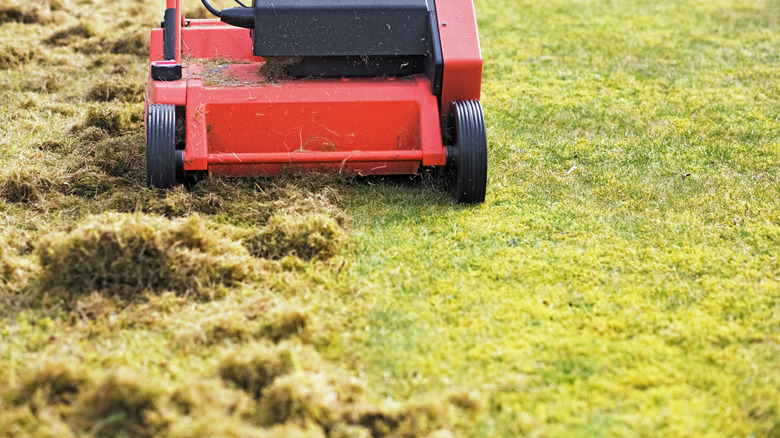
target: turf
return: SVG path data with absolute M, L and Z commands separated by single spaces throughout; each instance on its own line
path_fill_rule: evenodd
M 475 208 L 458 207 L 417 187 L 370 187 L 348 202 L 354 214 L 354 280 L 373 293 L 375 307 L 355 350 L 375 384 L 393 394 L 405 395 L 453 386 L 487 387 L 491 394 L 490 414 L 472 431 L 473 435 L 582 435 L 773 436 L 780 433 L 780 306 L 780 273 L 777 259 L 780 231 L 780 122 L 779 1 L 629 1 L 477 2 L 485 62 L 483 99 L 487 120 L 491 170 L 486 204 Z
M 146 74 L 145 33 L 162 15 L 158 4 L 130 1 L 110 6 L 89 1 L 53 0 L 33 5 L 13 0 L 0 9 L 0 384 L 0 436 L 571 436 L 780 436 L 780 200 L 780 29 L 778 0 L 576 0 L 475 2 L 485 63 L 483 89 L 490 157 L 487 200 L 480 206 L 454 205 L 434 177 L 347 180 L 321 176 L 275 180 L 204 181 L 191 190 L 153 191 L 143 187 L 142 89 Z M 138 279 L 131 273 L 168 265 L 175 259 L 178 276 Z M 206 244 L 195 246 L 178 230 L 193 228 Z M 226 263 L 243 274 L 223 280 Z M 127 268 L 113 276 L 105 259 Z M 234 258 L 217 260 L 226 247 Z

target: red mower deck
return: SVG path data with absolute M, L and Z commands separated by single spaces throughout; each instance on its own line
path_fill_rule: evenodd
M 319 171 L 366 175 L 417 174 L 422 167 L 443 166 L 449 171 L 451 193 L 460 202 L 483 202 L 486 191 L 487 151 L 483 116 L 479 101 L 482 65 L 472 0 L 438 0 L 429 13 L 439 28 L 416 30 L 440 38 L 441 71 L 437 74 L 432 65 L 433 50 L 409 55 L 362 55 L 357 63 L 346 49 L 334 57 L 330 44 L 309 43 L 315 49 L 284 48 L 276 51 L 307 50 L 307 56 L 255 56 L 264 51 L 252 37 L 254 31 L 213 20 L 188 20 L 181 14 L 181 0 L 168 0 L 164 26 L 151 31 L 150 77 L 146 94 L 147 178 L 151 187 L 167 188 L 184 181 L 187 174 L 210 174 L 235 177 L 252 176 L 275 176 L 286 172 Z M 408 71 L 410 62 L 426 63 L 411 74 L 361 77 L 362 59 L 378 71 Z M 318 77 L 293 77 L 286 73 L 308 60 Z M 317 17 L 326 10 L 305 11 L 293 10 L 291 17 Z M 255 5 L 238 13 L 257 13 L 258 24 L 262 17 L 261 6 Z M 405 36 L 400 34 L 375 37 L 378 44 Z M 372 10 L 365 13 L 369 24 L 390 25 L 371 17 Z M 370 0 L 375 11 L 386 12 L 379 0 Z M 327 56 L 312 56 L 312 50 L 322 50 Z M 392 10 L 394 0 L 384 0 Z M 355 76 L 340 76 L 356 70 Z M 278 45 L 287 44 L 280 37 Z

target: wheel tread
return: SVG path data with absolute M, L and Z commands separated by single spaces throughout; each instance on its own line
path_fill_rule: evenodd
M 175 106 L 163 104 L 148 105 L 146 126 L 147 148 L 147 186 L 157 188 L 172 188 L 176 183 L 175 119 Z
M 453 172 L 451 185 L 452 193 L 458 202 L 467 203 L 479 203 L 484 202 L 485 198 L 487 179 L 487 143 L 483 112 L 479 101 L 475 100 L 468 101 L 457 101 L 453 103 L 451 111 L 456 131 L 456 147 L 458 151 L 458 157 Z

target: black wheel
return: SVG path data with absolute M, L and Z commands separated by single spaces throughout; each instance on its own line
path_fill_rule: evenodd
M 174 105 L 157 104 L 148 106 L 147 113 L 146 136 L 147 182 L 148 187 L 166 189 L 175 186 L 182 177 L 181 151 L 177 151 L 175 135 L 176 125 L 176 113 Z
M 447 157 L 449 173 L 449 189 L 456 201 L 462 203 L 480 203 L 485 201 L 487 177 L 487 140 L 483 112 L 480 102 L 476 100 L 470 101 L 456 101 L 451 105 L 449 117 L 454 144 L 447 147 Z

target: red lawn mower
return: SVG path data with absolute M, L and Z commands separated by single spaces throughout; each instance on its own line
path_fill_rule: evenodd
M 270 176 L 299 171 L 345 172 L 361 175 L 417 174 L 422 167 L 437 166 L 447 170 L 452 194 L 458 202 L 475 203 L 484 202 L 487 176 L 487 142 L 480 98 L 482 63 L 473 0 L 253 0 L 251 4 L 217 10 L 206 0 L 202 4 L 219 19 L 201 20 L 185 19 L 180 0 L 168 0 L 163 23 L 151 32 L 150 77 L 146 92 L 147 185 L 165 189 L 185 181 L 189 176 L 206 173 L 230 177 Z

